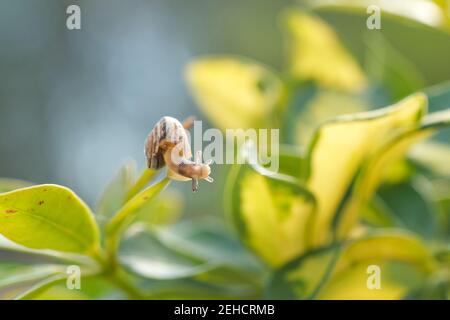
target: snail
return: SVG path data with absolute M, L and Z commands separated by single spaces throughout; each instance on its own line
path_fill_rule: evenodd
M 213 182 L 213 178 L 209 176 L 211 172 L 210 165 L 212 161 L 209 160 L 204 163 L 201 162 L 202 156 L 201 150 L 196 153 L 195 161 L 190 160 L 192 157 L 191 148 L 186 131 L 192 126 L 194 119 L 191 117 L 185 120 L 182 125 L 176 118 L 165 116 L 158 121 L 148 136 L 145 143 L 145 153 L 147 160 L 147 167 L 153 169 L 159 169 L 167 165 L 168 169 L 168 177 L 175 180 L 182 181 L 192 180 L 192 188 L 193 192 L 198 192 L 198 180 L 203 179 L 209 182 Z

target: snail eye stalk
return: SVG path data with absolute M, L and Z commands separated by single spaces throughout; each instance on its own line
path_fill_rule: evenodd
M 202 151 L 197 151 L 195 155 L 195 162 L 194 160 L 195 165 L 199 165 L 203 162 L 201 162 L 202 158 Z M 197 178 L 192 178 L 192 190 L 193 192 L 197 192 L 198 190 L 199 182 Z
M 211 177 L 209 176 L 204 179 L 204 180 L 210 183 L 214 182 L 214 179 Z
M 194 192 L 198 192 L 198 190 L 199 184 L 198 179 L 194 178 L 192 180 L 192 191 Z

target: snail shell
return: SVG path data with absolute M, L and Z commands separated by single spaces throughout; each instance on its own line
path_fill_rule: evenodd
M 166 165 L 164 154 L 167 150 L 176 146 L 180 152 L 179 156 L 188 159 L 192 157 L 189 140 L 184 127 L 178 120 L 172 117 L 165 116 L 158 121 L 148 136 L 145 145 L 145 156 L 146 154 L 148 168 L 159 169 Z

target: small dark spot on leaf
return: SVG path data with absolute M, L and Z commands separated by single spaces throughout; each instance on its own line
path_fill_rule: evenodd
M 9 209 L 5 210 L 5 213 L 8 214 L 12 214 L 17 212 L 17 210 L 13 209 Z
M 47 192 L 48 191 L 45 187 L 43 190 L 43 192 Z
M 143 199 L 144 201 L 145 199 L 145 201 L 149 199 L 149 197 L 148 196 L 144 196 Z
M 38 205 L 40 205 L 44 204 L 44 201 L 42 200 L 38 202 Z
M 270 90 L 272 85 L 273 85 L 271 79 L 267 78 L 262 78 L 257 81 L 256 86 L 259 91 L 264 94 L 268 92 L 269 88 Z

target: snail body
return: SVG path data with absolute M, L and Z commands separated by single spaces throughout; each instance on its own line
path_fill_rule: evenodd
M 211 171 L 209 166 L 210 162 L 201 163 L 201 152 L 197 152 L 195 161 L 190 160 L 192 155 L 188 137 L 185 130 L 192 125 L 192 119 L 185 121 L 184 125 L 174 118 L 166 116 L 160 119 L 149 134 L 145 143 L 145 151 L 148 167 L 157 170 L 167 165 L 168 169 L 168 177 L 175 180 L 184 181 L 192 180 L 192 185 L 193 191 L 198 191 L 198 180 L 203 179 L 211 183 L 213 180 L 209 175 Z

